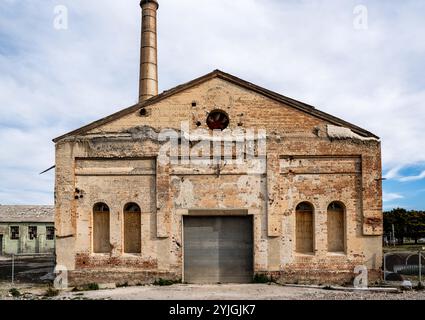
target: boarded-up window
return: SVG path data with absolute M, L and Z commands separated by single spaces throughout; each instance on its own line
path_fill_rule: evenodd
M 124 252 L 133 254 L 137 253 L 141 253 L 141 209 L 136 203 L 130 203 L 125 206 L 124 211 Z
M 314 213 L 313 206 L 307 202 L 303 202 L 297 206 L 296 211 L 296 251 L 300 253 L 314 253 L 314 226 L 313 228 L 314 220 Z
M 345 211 L 344 207 L 340 202 L 334 202 L 329 205 L 327 215 L 328 244 L 328 252 L 345 252 Z
M 103 203 L 99 203 L 94 206 L 93 213 L 93 249 L 94 253 L 108 253 L 111 251 L 110 238 L 110 212 L 109 207 Z

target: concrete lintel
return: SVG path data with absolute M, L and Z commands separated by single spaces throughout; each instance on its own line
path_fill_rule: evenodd
M 202 209 L 196 208 L 198 209 L 177 209 L 176 212 L 177 215 L 186 216 L 241 216 L 256 215 L 261 213 L 261 209 L 212 209 L 210 208 L 206 209 Z

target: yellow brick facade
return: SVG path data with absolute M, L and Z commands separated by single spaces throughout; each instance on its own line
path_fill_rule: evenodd
M 182 217 L 198 210 L 222 210 L 224 215 L 243 210 L 254 217 L 254 273 L 266 273 L 281 282 L 340 283 L 352 281 L 355 265 L 368 266 L 371 281 L 379 280 L 382 255 L 382 239 L 381 147 L 379 140 L 365 134 L 357 137 L 335 138 L 328 135 L 328 126 L 344 126 L 338 119 L 319 113 L 307 107 L 295 108 L 291 101 L 285 103 L 272 93 L 259 90 L 220 72 L 214 72 L 209 76 L 138 104 L 121 113 L 55 140 L 56 144 L 56 215 L 58 264 L 66 266 L 73 282 L 123 282 L 146 283 L 159 278 L 182 279 L 184 254 L 182 234 Z M 241 163 L 228 163 L 222 159 L 217 163 L 206 165 L 191 163 L 163 164 L 157 158 L 167 141 L 159 141 L 155 134 L 172 129 L 181 134 L 182 129 L 191 133 L 203 128 L 205 135 L 213 137 L 213 132 L 205 125 L 208 113 L 217 109 L 224 111 L 231 121 L 225 132 L 240 131 L 264 132 L 266 136 L 266 155 L 262 158 L 246 159 Z M 300 254 L 295 251 L 295 211 L 298 204 L 307 201 L 314 206 L 314 254 Z M 130 202 L 137 203 L 141 209 L 142 248 L 139 255 L 128 255 L 123 252 L 123 207 Z M 329 253 L 327 246 L 327 208 L 335 200 L 345 205 L 345 253 Z M 110 207 L 110 237 L 111 251 L 108 255 L 93 253 L 93 206 L 101 201 Z M 187 147 L 194 154 L 198 144 L 188 142 Z M 180 141 L 178 157 L 186 143 Z M 234 149 L 229 157 L 234 160 Z

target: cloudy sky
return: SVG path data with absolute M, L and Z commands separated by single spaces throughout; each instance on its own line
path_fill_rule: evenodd
M 383 152 L 385 210 L 400 206 L 411 209 L 425 209 L 425 1 L 420 0 L 187 0 L 159 0 L 159 62 L 160 92 L 216 69 L 220 69 L 267 88 L 302 101 L 370 130 L 382 138 Z M 54 146 L 51 139 L 137 102 L 140 35 L 140 12 L 137 0 L 0 0 L 0 204 L 52 204 L 54 172 L 38 174 L 54 164 Z M 61 18 L 67 8 L 67 29 Z

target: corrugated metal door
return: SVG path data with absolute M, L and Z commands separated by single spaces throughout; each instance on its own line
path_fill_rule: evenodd
M 193 217 L 189 216 L 184 218 L 184 270 L 185 282 L 190 283 L 248 283 L 252 281 L 253 275 L 253 236 L 252 217 Z

